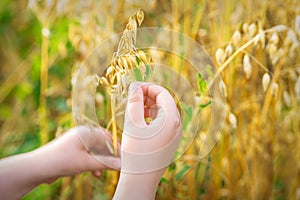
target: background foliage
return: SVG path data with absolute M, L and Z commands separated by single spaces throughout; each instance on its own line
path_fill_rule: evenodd
M 140 7 L 146 14 L 143 26 L 165 27 L 184 33 L 199 42 L 208 52 L 222 71 L 224 82 L 220 87 L 226 95 L 226 120 L 221 139 L 207 158 L 199 159 L 197 155 L 201 133 L 182 157 L 169 167 L 161 181 L 157 195 L 158 199 L 300 199 L 300 119 L 299 115 L 300 97 L 300 65 L 299 50 L 300 28 L 300 4 L 297 0 L 256 1 L 222 0 L 208 1 L 173 1 L 151 0 L 135 1 L 113 0 L 109 1 L 79 0 L 47 0 L 43 1 L 1 0 L 0 8 L 0 158 L 32 150 L 49 141 L 73 125 L 71 107 L 72 74 L 87 55 L 96 45 L 113 34 L 121 32 L 129 16 Z M 88 173 L 76 176 L 63 178 L 51 185 L 41 185 L 24 199 L 110 199 L 115 187 L 109 184 L 110 173 L 105 173 L 99 181 Z M 270 33 L 262 33 L 275 25 L 281 25 Z M 205 111 L 200 115 L 209 116 Z M 101 104 L 101 96 L 96 101 Z M 248 42 L 247 48 L 241 48 Z M 209 123 L 208 119 L 203 124 Z M 196 115 L 201 113 L 190 113 Z

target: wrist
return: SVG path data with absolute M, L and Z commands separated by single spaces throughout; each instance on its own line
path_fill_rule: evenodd
M 57 179 L 58 178 L 62 176 L 61 172 L 62 170 L 58 168 L 61 166 L 61 161 L 58 159 L 61 158 L 57 155 L 55 155 L 55 153 L 52 149 L 47 147 L 47 145 L 44 147 L 42 147 L 30 153 L 34 154 L 31 156 L 34 160 L 35 166 L 34 165 L 35 173 L 35 177 L 39 185 L 40 184 L 47 183 L 51 183 Z
M 138 199 L 151 200 L 155 199 L 155 196 L 158 185 L 161 177 L 164 171 L 165 170 L 154 171 L 156 172 L 138 174 L 121 172 L 117 188 L 114 196 L 114 200 L 123 199 Z

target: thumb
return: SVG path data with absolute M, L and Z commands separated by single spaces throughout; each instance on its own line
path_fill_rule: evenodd
M 96 160 L 98 166 L 97 169 L 99 168 L 99 164 L 103 165 L 104 166 L 100 168 L 104 170 L 110 169 L 112 169 L 119 170 L 121 167 L 121 161 L 120 157 L 111 156 L 107 156 L 95 155 L 94 157 Z
M 146 123 L 144 119 L 144 96 L 142 88 L 142 83 L 136 82 L 132 82 L 129 88 L 128 100 L 126 112 L 126 116 L 127 120 L 125 119 L 127 122 L 128 120 L 132 122 L 136 125 L 140 127 L 145 127 L 146 125 Z

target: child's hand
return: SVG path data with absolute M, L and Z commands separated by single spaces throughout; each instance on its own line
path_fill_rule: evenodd
M 180 140 L 182 132 L 180 116 L 175 103 L 172 97 L 167 90 L 160 86 L 148 83 L 135 83 L 130 86 L 128 103 L 126 110 L 123 134 L 122 137 L 121 154 L 122 160 L 121 169 L 121 173 L 118 186 L 114 198 L 117 199 L 154 199 L 157 186 L 165 169 L 171 162 Z M 151 118 L 152 121 L 146 123 L 145 118 Z
M 108 169 L 120 169 L 120 158 L 113 155 L 109 150 L 107 145 L 111 145 L 111 134 L 105 132 L 105 130 L 101 128 L 91 128 L 87 126 L 79 126 L 69 130 L 64 134 L 42 147 L 33 152 L 36 156 L 41 157 L 36 160 L 42 160 L 47 159 L 48 164 L 47 168 L 48 172 L 47 177 L 48 175 L 50 179 L 57 178 L 64 176 L 70 176 L 86 171 L 93 171 L 96 176 L 101 176 L 101 170 Z

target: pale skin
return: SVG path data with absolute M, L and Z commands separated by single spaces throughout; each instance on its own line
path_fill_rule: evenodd
M 33 151 L 26 153 L 2 159 L 0 162 L 0 189 L 1 199 L 19 199 L 37 186 L 43 183 L 51 183 L 61 177 L 74 175 L 86 171 L 92 171 L 97 176 L 101 176 L 101 170 L 111 169 L 106 165 L 101 163 L 92 156 L 90 154 L 80 140 L 79 134 L 84 135 L 89 133 L 90 129 L 86 126 L 80 126 L 69 130 L 63 135 L 49 143 Z M 111 166 L 116 169 L 120 168 L 120 158 L 109 155 L 107 148 L 103 148 L 101 157 L 99 160 L 103 160 Z M 99 137 L 97 138 L 99 145 L 105 147 L 104 129 L 96 129 L 99 133 Z
M 111 143 L 111 136 L 102 128 L 95 128 L 93 138 L 85 138 L 90 133 L 91 129 L 87 126 L 81 126 L 70 129 L 61 136 L 47 144 L 33 151 L 26 153 L 13 156 L 0 160 L 0 189 L 1 199 L 19 199 L 26 194 L 39 185 L 45 183 L 51 183 L 61 177 L 74 175 L 87 171 L 92 171 L 95 176 L 101 176 L 101 171 L 111 169 L 121 169 L 120 178 L 113 199 L 143 199 L 147 200 L 154 199 L 159 181 L 165 170 L 165 166 L 155 169 L 150 172 L 140 173 L 134 173 L 122 170 L 122 165 L 132 161 L 126 157 L 122 157 L 122 162 L 120 158 L 112 155 L 107 147 L 107 142 Z M 139 141 L 123 134 L 123 138 L 126 142 L 117 148 L 121 151 L 128 151 L 135 150 L 141 145 L 145 145 L 144 152 L 150 152 L 168 143 L 173 133 L 181 129 L 180 118 L 174 114 L 174 108 L 177 113 L 176 106 L 172 98 L 166 90 L 153 84 L 149 84 L 142 87 L 132 94 L 129 94 L 128 109 L 126 115 L 134 110 L 137 115 L 132 119 L 137 120 L 141 116 L 152 117 L 155 122 L 155 115 L 149 114 L 148 107 L 154 104 L 165 106 L 165 110 L 170 113 L 166 118 L 167 126 L 161 129 L 161 133 L 154 137 L 157 137 L 143 144 Z M 87 149 L 95 151 L 92 156 Z M 130 103 L 139 102 L 137 106 Z M 136 146 L 130 150 L 129 146 Z M 153 113 L 160 112 L 158 110 Z
M 130 133 L 123 133 L 122 138 L 121 154 L 122 158 L 122 167 L 118 185 L 115 193 L 114 200 L 127 200 L 137 199 L 150 200 L 154 199 L 159 182 L 167 166 L 170 162 L 165 163 L 165 160 L 171 160 L 178 145 L 182 132 L 179 112 L 173 99 L 167 90 L 160 86 L 146 83 L 133 83 L 130 88 L 127 107 L 125 117 L 124 130 L 130 130 Z M 161 149 L 167 146 L 172 140 L 174 147 L 165 152 L 162 159 L 158 156 L 151 156 L 151 152 L 162 152 Z M 146 139 L 145 138 L 139 139 L 130 135 L 138 136 L 143 134 L 146 127 L 154 135 Z M 146 159 L 141 160 L 141 157 L 127 156 L 126 152 L 142 153 Z M 146 123 L 144 118 L 150 117 L 154 120 L 150 124 Z M 127 163 L 136 163 L 136 165 L 124 168 Z M 162 126 L 158 127 L 156 125 L 160 124 L 160 120 L 164 122 Z M 133 123 L 127 122 L 129 117 Z M 154 163 L 151 168 L 147 167 Z M 127 126 L 134 126 L 128 128 Z

